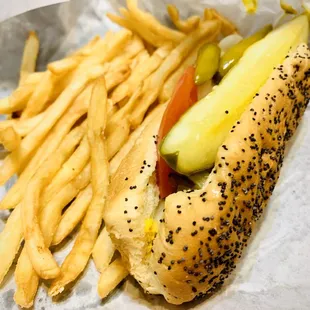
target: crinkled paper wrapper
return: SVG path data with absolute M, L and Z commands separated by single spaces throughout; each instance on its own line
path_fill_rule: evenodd
M 308 109 L 298 130 L 288 150 L 281 176 L 264 217 L 258 230 L 254 236 L 234 277 L 218 294 L 209 299 L 191 303 L 177 307 L 167 304 L 162 297 L 146 296 L 131 277 L 108 298 L 102 301 L 97 295 L 97 284 L 99 275 L 91 261 L 88 268 L 75 284 L 73 288 L 68 290 L 60 299 L 52 301 L 46 294 L 44 284 L 40 287 L 35 304 L 35 309 L 112 309 L 210 309 L 246 310 L 259 309 L 294 309 L 298 310 L 310 309 L 310 143 L 310 109 Z M 103 34 L 109 29 L 118 29 L 104 15 L 109 11 L 116 10 L 124 2 L 113 0 L 74 0 L 70 2 L 39 9 L 3 22 L 0 27 L 0 97 L 8 95 L 17 84 L 19 68 L 24 42 L 28 30 L 34 29 L 38 32 L 42 43 L 38 68 L 42 70 L 47 62 L 61 57 L 80 46 L 96 34 Z M 194 13 L 201 13 L 206 6 L 214 7 L 235 22 L 244 36 L 267 23 L 274 23 L 282 13 L 277 0 L 259 0 L 259 8 L 256 15 L 247 15 L 240 0 L 169 0 L 180 8 L 184 17 Z M 0 309 L 18 309 L 13 300 L 15 286 L 12 270 L 0 291 Z M 145 1 L 145 7 L 163 21 L 169 22 L 165 10 L 166 0 L 151 0 Z M 60 263 L 71 248 L 71 243 L 58 251 L 55 255 Z M 0 211 L 0 231 L 3 227 L 8 213 Z M 6 189 L 2 188 L 0 192 L 1 198 Z M 300 5 L 301 0 L 292 2 Z

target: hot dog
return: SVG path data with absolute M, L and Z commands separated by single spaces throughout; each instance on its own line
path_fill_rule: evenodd
M 166 106 L 159 108 L 155 117 L 149 122 L 112 178 L 107 206 L 104 216 L 107 228 L 127 268 L 147 293 L 163 295 L 167 301 L 173 304 L 181 304 L 213 292 L 222 285 L 235 268 L 238 261 L 241 257 L 275 187 L 283 161 L 286 145 L 295 132 L 310 99 L 310 52 L 306 44 L 300 44 L 297 48 L 291 51 L 282 63 L 276 66 L 265 83 L 260 87 L 249 105 L 233 125 L 217 150 L 213 167 L 207 180 L 201 189 L 191 189 L 174 193 L 163 199 L 159 199 L 159 189 L 156 178 L 157 153 L 158 149 L 157 140 L 160 125 Z

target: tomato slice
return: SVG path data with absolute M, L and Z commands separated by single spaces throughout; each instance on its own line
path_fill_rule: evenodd
M 195 68 L 191 65 L 185 72 L 178 82 L 175 89 L 174 93 L 169 103 L 163 116 L 158 135 L 158 146 L 159 146 L 164 137 L 167 135 L 170 130 L 185 112 L 194 104 L 198 101 L 198 91 L 197 87 L 194 82 L 195 76 Z M 170 176 L 172 173 L 176 173 L 167 164 L 158 151 L 157 174 L 157 180 L 159 188 L 160 194 L 161 199 L 165 198 L 171 194 L 176 192 L 177 186 Z

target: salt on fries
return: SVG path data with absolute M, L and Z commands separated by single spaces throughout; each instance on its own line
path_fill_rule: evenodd
M 169 4 L 167 10 L 176 30 L 163 25 L 153 16 L 139 7 L 137 0 L 127 0 L 127 8 L 120 8 L 120 16 L 108 14 L 110 19 L 125 28 L 117 33 L 109 32 L 103 38 L 96 36 L 84 46 L 66 56 L 47 65 L 47 70 L 35 73 L 40 41 L 34 31 L 30 33 L 25 45 L 18 88 L 9 96 L 0 100 L 0 114 L 10 114 L 16 112 L 17 117 L 8 119 L 0 123 L 0 142 L 9 153 L 0 169 L 0 184 L 4 184 L 13 174 L 18 173 L 18 179 L 0 203 L 0 209 L 11 209 L 11 213 L 0 236 L 0 283 L 2 282 L 18 253 L 23 240 L 25 241 L 17 262 L 15 273 L 16 289 L 14 299 L 18 305 L 27 308 L 33 305 L 41 279 L 54 279 L 48 291 L 51 296 L 59 294 L 84 271 L 90 258 L 94 260 L 97 270 L 101 273 L 97 292 L 103 299 L 129 274 L 116 251 L 104 224 L 102 217 L 108 191 L 109 177 L 114 174 L 146 126 L 158 113 L 162 113 L 181 74 L 187 66 L 194 63 L 199 46 L 205 42 L 216 41 L 220 31 L 224 36 L 237 31 L 234 25 L 215 10 L 206 9 L 202 18 L 196 15 L 182 20 L 176 7 Z M 72 249 L 61 266 L 58 266 L 53 256 L 54 246 L 64 242 L 81 223 Z

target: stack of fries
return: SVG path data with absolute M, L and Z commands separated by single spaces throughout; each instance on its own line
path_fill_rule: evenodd
M 0 184 L 7 182 L 13 174 L 18 174 L 18 180 L 0 203 L 0 209 L 12 211 L 0 236 L 0 284 L 10 268 L 17 254 L 20 253 L 15 271 L 16 290 L 13 300 L 22 307 L 32 307 L 40 280 L 52 280 L 47 294 L 54 296 L 60 293 L 84 271 L 91 256 L 101 275 L 98 286 L 98 293 L 104 299 L 128 274 L 118 256 L 105 228 L 100 232 L 110 177 L 116 170 L 151 117 L 145 117 L 158 105 L 164 104 L 171 96 L 176 83 L 186 67 L 195 62 L 198 48 L 205 42 L 216 41 L 220 34 L 224 36 L 236 32 L 236 27 L 214 10 L 206 9 L 204 18 L 193 16 L 186 20 L 180 20 L 178 9 L 168 5 L 168 12 L 177 30 L 173 30 L 161 24 L 153 16 L 139 8 L 136 0 L 127 0 L 128 9 L 120 8 L 121 16 L 108 14 L 109 19 L 126 28 L 116 33 L 108 32 L 103 39 L 97 36 L 86 45 L 64 59 L 48 64 L 45 72 L 35 72 L 36 62 L 39 50 L 39 41 L 35 32 L 30 32 L 25 47 L 21 66 L 19 86 L 9 97 L 0 100 L 0 113 L 7 114 L 7 119 L 0 124 L 0 141 L 9 152 L 0 169 Z M 81 224 L 72 249 L 61 266 L 56 263 L 52 253 L 55 246 L 65 241 L 81 221 Z M 23 240 L 23 249 L 19 251 Z

